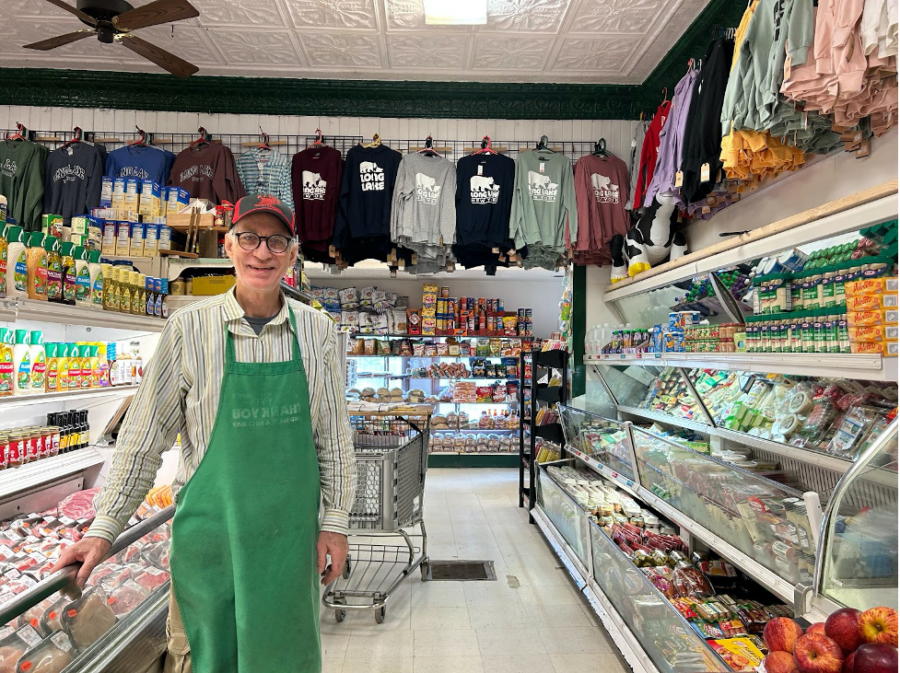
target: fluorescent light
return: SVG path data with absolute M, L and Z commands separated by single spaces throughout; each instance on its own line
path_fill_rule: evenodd
M 424 7 L 426 19 L 426 25 L 484 25 L 487 21 L 487 0 L 424 0 Z

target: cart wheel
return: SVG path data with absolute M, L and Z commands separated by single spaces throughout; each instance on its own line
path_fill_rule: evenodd
M 345 580 L 349 579 L 351 572 L 351 559 L 348 554 L 342 576 Z
M 428 577 L 430 566 L 428 561 L 423 561 L 420 566 L 421 576 L 421 581 L 423 582 L 428 581 Z
M 375 610 L 375 617 L 376 623 L 380 624 L 384 621 L 386 613 L 386 606 L 382 606 Z
M 340 623 L 345 620 L 347 614 L 345 610 L 337 609 L 335 611 L 335 616 L 336 622 Z

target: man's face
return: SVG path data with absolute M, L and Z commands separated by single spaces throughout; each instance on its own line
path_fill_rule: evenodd
M 293 265 L 297 255 L 297 244 L 292 240 L 284 253 L 277 254 L 270 251 L 266 241 L 261 240 L 256 250 L 246 250 L 239 245 L 238 235 L 244 232 L 251 232 L 263 237 L 275 235 L 289 237 L 289 232 L 282 222 L 275 216 L 264 213 L 254 213 L 244 217 L 225 238 L 225 248 L 227 256 L 233 260 L 237 282 L 254 291 L 267 291 L 276 289 L 289 267 Z

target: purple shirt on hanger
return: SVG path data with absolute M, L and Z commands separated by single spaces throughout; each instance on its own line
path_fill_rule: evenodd
M 687 118 L 694 89 L 694 83 L 699 74 L 699 69 L 691 69 L 676 85 L 668 120 L 660 133 L 660 145 L 653 179 L 646 193 L 643 206 L 650 206 L 658 193 L 667 193 L 675 195 L 677 203 L 681 203 L 680 189 L 675 187 L 675 177 L 682 165 Z

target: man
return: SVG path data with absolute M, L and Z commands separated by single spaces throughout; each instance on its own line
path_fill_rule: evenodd
M 275 197 L 254 195 L 239 199 L 224 247 L 234 263 L 236 282 L 233 291 L 200 302 L 173 315 L 163 330 L 157 350 L 123 424 L 109 477 L 95 502 L 97 516 L 84 540 L 64 551 L 56 567 L 82 562 L 76 581 L 82 587 L 153 484 L 164 451 L 170 448 L 180 432 L 182 445 L 171 546 L 172 591 L 168 624 L 169 650 L 165 670 L 180 673 L 318 673 L 321 669 L 318 575 L 326 585 L 341 575 L 348 551 L 346 536 L 355 488 L 356 464 L 344 398 L 335 327 L 329 317 L 281 294 L 279 282 L 297 257 L 293 212 Z M 320 487 L 325 512 L 319 525 Z

